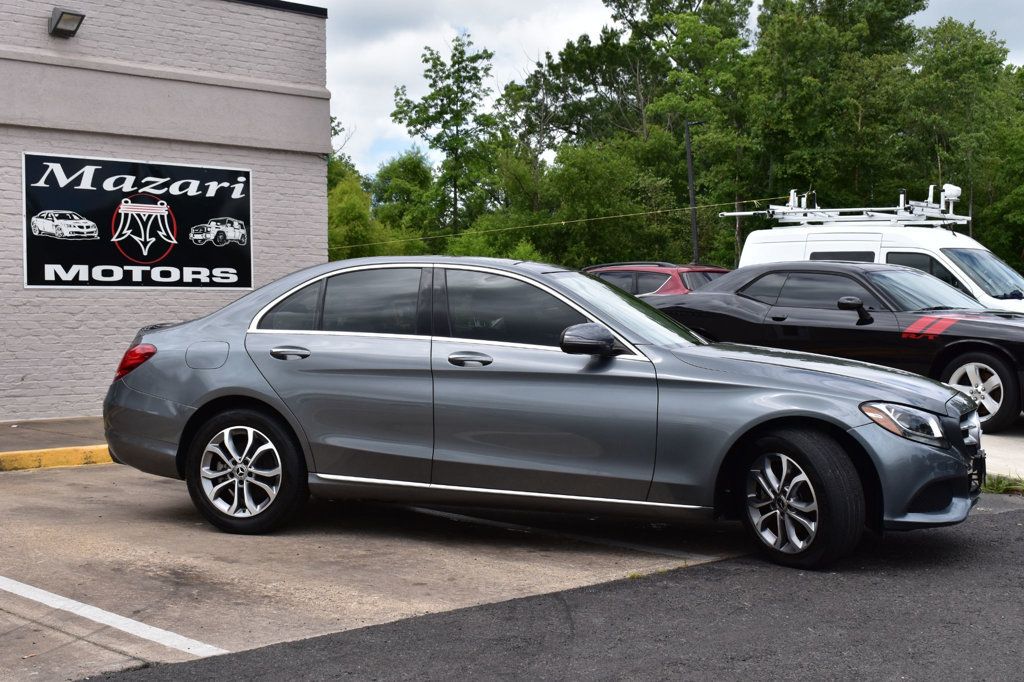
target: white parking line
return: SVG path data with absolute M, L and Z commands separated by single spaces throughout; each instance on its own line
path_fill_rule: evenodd
M 452 520 L 486 526 L 526 532 L 552 537 L 561 538 L 589 544 L 606 546 L 681 559 L 687 564 L 691 562 L 703 563 L 728 557 L 724 555 L 709 555 L 680 551 L 659 547 L 572 533 L 558 531 L 455 513 L 420 507 L 408 507 L 415 512 Z
M 0 576 L 0 590 L 40 603 L 52 608 L 69 612 L 75 615 L 161 645 L 201 657 L 213 656 L 228 653 L 228 651 L 125 617 L 10 579 Z

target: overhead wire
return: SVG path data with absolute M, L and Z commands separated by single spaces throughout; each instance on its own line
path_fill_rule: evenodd
M 524 225 L 478 230 L 473 230 L 472 234 L 485 234 L 548 227 L 556 227 L 588 222 L 596 222 L 677 212 L 691 210 L 690 206 L 684 207 L 593 217 L 554 221 Z M 360 243 L 329 247 L 327 251 L 391 244 L 441 239 L 445 239 L 467 233 L 463 231 L 443 234 Z M 756 205 L 765 202 L 782 199 L 787 199 L 786 195 L 773 197 L 698 205 L 691 208 L 700 209 L 751 203 Z

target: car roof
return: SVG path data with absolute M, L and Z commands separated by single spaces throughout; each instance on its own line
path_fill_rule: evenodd
M 747 282 L 762 274 L 775 271 L 804 272 L 819 272 L 853 274 L 878 271 L 909 270 L 915 269 L 893 264 L 849 261 L 814 260 L 816 261 L 789 261 L 765 263 L 742 267 L 714 280 L 700 289 L 701 292 L 722 291 L 727 291 L 743 282 Z
M 938 226 L 929 227 L 911 226 L 889 223 L 881 221 L 848 222 L 807 225 L 788 225 L 756 230 L 747 235 L 747 242 L 753 244 L 762 244 L 780 242 L 802 241 L 813 235 L 828 235 L 835 236 L 846 235 L 862 237 L 869 235 L 877 235 L 881 237 L 883 245 L 917 245 L 938 248 L 958 246 L 967 247 L 977 244 L 975 240 L 966 234 Z
M 640 271 L 661 272 L 668 269 L 684 272 L 709 271 L 718 272 L 728 272 L 728 269 L 719 266 L 695 263 L 687 264 L 677 264 L 665 262 L 649 261 L 637 261 L 635 262 L 628 262 L 601 264 L 589 266 L 582 268 L 582 272 L 609 271 Z

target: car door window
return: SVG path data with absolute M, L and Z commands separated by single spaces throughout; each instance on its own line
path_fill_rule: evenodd
M 838 300 L 846 296 L 855 296 L 861 299 L 868 310 L 883 310 L 882 304 L 866 288 L 852 279 L 844 276 L 821 273 L 793 272 L 789 274 L 777 301 L 778 306 L 799 308 L 836 309 Z
M 604 272 L 598 273 L 598 277 L 619 288 L 631 294 L 635 294 L 634 276 L 634 272 L 614 271 L 612 272 Z
M 760 301 L 769 305 L 775 305 L 778 299 L 787 277 L 787 273 L 769 273 L 760 277 L 739 291 L 741 295 Z
M 303 288 L 287 297 L 275 306 L 263 316 L 258 325 L 258 329 L 279 330 L 304 331 L 316 330 L 318 326 L 317 320 L 323 282 L 320 280 Z
M 324 296 L 322 330 L 326 331 L 383 334 L 415 335 L 417 331 L 417 306 L 421 274 L 421 268 L 385 268 L 379 269 L 361 270 L 339 274 L 328 279 Z
M 641 295 L 655 292 L 663 286 L 668 281 L 669 276 L 664 274 L 648 272 L 637 272 L 637 287 L 636 294 Z
M 928 273 L 964 292 L 965 288 L 961 283 L 950 271 L 934 258 L 927 254 L 911 252 L 889 252 L 886 257 L 886 263 L 900 265 L 918 269 Z
M 588 321 L 583 315 L 557 298 L 533 285 L 507 276 L 475 271 L 448 269 L 446 273 L 448 309 L 452 337 L 477 340 L 559 347 L 562 333 L 569 326 Z

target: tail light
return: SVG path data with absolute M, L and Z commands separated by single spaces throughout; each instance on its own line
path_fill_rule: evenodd
M 138 344 L 128 349 L 124 354 L 117 369 L 114 379 L 116 381 L 122 378 L 149 359 L 157 352 L 157 348 L 150 344 Z

